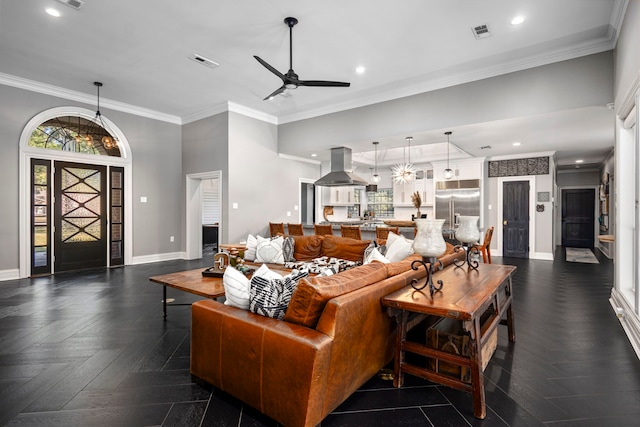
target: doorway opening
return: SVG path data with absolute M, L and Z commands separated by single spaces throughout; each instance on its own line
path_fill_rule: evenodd
M 206 256 L 212 259 L 221 241 L 223 221 L 222 206 L 223 202 L 222 183 L 222 171 L 212 171 L 203 173 L 187 174 L 186 179 L 186 259 L 199 259 Z
M 595 193 L 595 189 L 589 188 L 581 189 L 563 189 L 561 195 L 562 200 L 561 219 L 562 247 L 588 248 L 593 248 L 595 240 L 596 216 Z

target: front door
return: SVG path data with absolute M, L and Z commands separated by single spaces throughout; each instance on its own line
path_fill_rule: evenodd
M 107 238 L 106 187 L 107 183 L 106 166 L 101 166 L 55 161 L 54 188 L 55 201 L 54 206 L 54 252 L 55 256 L 54 271 L 58 272 L 88 268 L 103 267 L 107 265 Z
M 589 248 L 594 246 L 595 208 L 595 190 L 591 189 L 571 189 L 567 190 L 562 190 L 562 246 L 569 247 Z
M 508 257 L 529 258 L 529 181 L 508 181 L 503 183 L 503 256 Z

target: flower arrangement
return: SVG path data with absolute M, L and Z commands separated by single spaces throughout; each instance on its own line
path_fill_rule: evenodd
M 413 204 L 413 205 L 417 210 L 416 218 L 421 218 L 420 205 L 421 207 L 422 202 L 421 198 L 420 193 L 419 191 L 415 191 L 415 192 L 411 194 L 411 200 Z

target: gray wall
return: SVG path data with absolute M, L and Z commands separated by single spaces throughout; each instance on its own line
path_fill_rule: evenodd
M 228 173 L 229 165 L 228 135 L 229 131 L 229 113 L 225 112 L 183 125 L 182 130 L 182 190 L 184 195 L 186 183 L 186 175 L 190 174 L 217 171 L 222 171 L 222 193 L 221 230 L 220 241 L 224 242 L 228 241 L 227 218 L 227 211 L 223 208 L 228 205 L 229 184 L 229 177 Z M 182 214 L 183 236 L 186 232 L 186 220 L 184 216 L 186 208 L 182 208 Z M 186 249 L 186 237 L 183 241 L 183 249 Z M 183 197 L 183 207 L 186 199 Z
M 229 199 L 225 207 L 229 220 L 227 242 L 236 242 L 246 238 L 249 233 L 255 234 L 268 235 L 268 222 L 299 222 L 299 212 L 293 208 L 300 203 L 300 178 L 315 179 L 320 178 L 320 166 L 309 163 L 281 158 L 278 154 L 278 126 L 231 112 L 229 116 Z M 232 209 L 233 203 L 238 203 L 238 209 Z M 287 211 L 291 212 L 291 216 L 287 217 Z
M 616 107 L 619 106 L 629 90 L 631 86 L 638 77 L 640 70 L 640 50 L 637 43 L 640 39 L 640 1 L 632 0 L 628 4 L 615 52 L 615 86 L 614 90 L 616 103 Z
M 446 128 L 528 115 L 606 104 L 612 102 L 613 72 L 612 51 L 583 57 L 448 88 L 336 113 L 285 124 L 278 126 L 280 148 L 284 149 L 299 146 L 320 150 L 357 141 L 369 141 L 388 136 L 404 135 L 414 132 Z
M 600 173 L 596 170 L 592 170 L 584 171 L 576 170 L 571 172 L 558 171 L 557 176 L 557 185 L 560 187 L 578 187 L 582 186 L 591 187 L 600 183 Z
M 180 196 L 181 152 L 181 126 L 101 108 L 103 115 L 114 122 L 125 134 L 130 144 L 132 153 L 133 180 L 132 185 L 133 192 L 133 217 L 132 232 L 134 256 L 168 253 L 180 250 L 181 231 L 180 210 L 184 203 Z M 51 108 L 63 106 L 77 106 L 93 110 L 96 106 L 84 104 L 7 86 L 0 85 L 0 144 L 3 154 L 0 158 L 0 166 L 4 181 L 0 191 L 0 239 L 2 243 L 0 257 L 0 271 L 19 268 L 19 237 L 18 233 L 19 191 L 19 139 L 25 125 L 34 115 Z M 168 235 L 176 235 L 176 242 L 170 244 Z M 140 196 L 147 196 L 148 204 L 140 203 Z

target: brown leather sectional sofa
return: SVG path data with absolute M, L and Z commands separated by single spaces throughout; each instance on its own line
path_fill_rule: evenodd
M 272 319 L 211 300 L 200 301 L 192 305 L 191 355 L 191 375 L 228 393 L 284 425 L 290 427 L 315 426 L 391 360 L 394 348 L 395 324 L 380 304 L 381 297 L 410 284 L 412 279 L 425 277 L 424 269 L 410 270 L 411 261 L 420 257 L 413 255 L 402 261 L 388 264 L 376 262 L 351 269 L 332 276 L 303 279 L 294 293 L 284 320 Z M 458 254 L 447 253 L 441 259 L 444 265 L 449 265 Z

